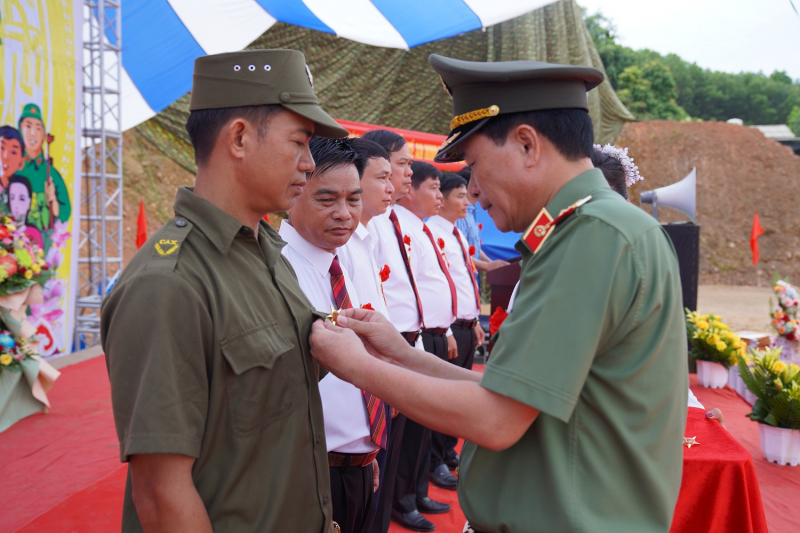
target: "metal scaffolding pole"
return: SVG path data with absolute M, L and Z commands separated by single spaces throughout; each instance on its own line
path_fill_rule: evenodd
M 84 0 L 83 57 L 82 164 L 78 266 L 78 291 L 76 305 L 75 344 L 96 345 L 100 339 L 100 307 L 109 287 L 109 282 L 122 268 L 123 207 L 121 107 L 121 0 Z

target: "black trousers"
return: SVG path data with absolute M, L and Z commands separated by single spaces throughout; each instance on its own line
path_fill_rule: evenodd
M 449 361 L 454 365 L 471 370 L 473 365 L 475 349 L 475 336 L 473 327 L 464 327 L 453 325 L 451 327 L 458 348 L 458 356 L 454 359 Z M 456 437 L 436 432 L 432 432 L 431 441 L 431 452 L 430 469 L 432 470 L 449 460 L 454 459 L 456 455 L 455 448 L 458 441 Z
M 430 465 L 430 455 L 431 433 L 430 429 L 410 419 L 407 418 L 403 435 L 400 453 L 400 459 L 397 471 L 393 509 L 400 513 L 408 513 L 417 509 L 416 501 L 427 497 Z M 443 359 L 447 359 L 447 343 L 445 335 L 434 335 L 423 331 L 422 338 L 425 350 Z
M 381 476 L 381 483 L 379 489 L 375 495 L 374 516 L 370 529 L 370 533 L 387 533 L 390 524 L 392 507 L 394 499 L 397 473 L 400 460 L 400 453 L 406 420 L 405 414 L 398 414 L 394 419 L 388 417 L 389 425 L 389 436 L 386 450 L 382 450 L 378 457 L 378 462 L 382 469 Z M 383 457 L 384 464 L 380 464 Z M 412 347 L 415 343 L 409 343 Z
M 343 533 L 368 533 L 373 503 L 373 468 L 371 464 L 365 467 L 354 466 L 330 468 L 331 496 L 333 511 L 333 520 L 338 523 Z

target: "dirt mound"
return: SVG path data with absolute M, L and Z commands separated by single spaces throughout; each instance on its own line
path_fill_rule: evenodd
M 658 121 L 626 124 L 616 144 L 621 147 L 626 145 L 645 179 L 631 188 L 631 200 L 638 205 L 641 191 L 666 186 L 683 179 L 693 167 L 697 167 L 697 222 L 701 227 L 700 262 L 700 284 L 765 285 L 771 283 L 773 271 L 800 283 L 800 159 L 789 148 L 767 138 L 757 129 L 717 122 L 693 123 Z M 759 238 L 761 261 L 754 267 L 749 243 L 754 213 L 758 213 L 765 234 Z M 662 208 L 658 212 L 663 223 L 688 220 L 683 214 L 672 209 Z M 651 206 L 645 204 L 644 209 L 651 213 Z
M 127 264 L 137 250 L 135 246 L 138 214 L 140 200 L 144 200 L 145 210 L 150 234 L 154 233 L 161 225 L 174 215 L 173 206 L 176 188 L 181 185 L 193 185 L 195 176 L 170 159 L 134 130 L 129 130 L 123 134 L 123 232 L 123 263 Z

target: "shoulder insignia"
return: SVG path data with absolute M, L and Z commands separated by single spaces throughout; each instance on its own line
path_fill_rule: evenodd
M 543 208 L 523 235 L 522 240 L 529 248 L 533 254 L 537 253 L 558 223 L 562 221 L 577 210 L 581 206 L 591 200 L 592 196 L 588 196 L 571 205 L 560 212 L 554 220 L 545 207 Z
M 156 239 L 153 244 L 152 258 L 165 267 L 173 268 L 177 261 L 180 251 L 183 242 L 193 228 L 192 224 L 182 218 L 174 218 L 167 222 L 159 231 Z

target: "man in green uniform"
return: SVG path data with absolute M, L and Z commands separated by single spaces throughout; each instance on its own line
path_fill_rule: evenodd
M 417 421 L 436 430 L 465 438 L 458 488 L 461 507 L 476 532 L 668 532 L 680 485 L 686 408 L 686 342 L 677 259 L 668 237 L 654 219 L 613 192 L 600 172 L 592 167 L 592 124 L 588 114 L 587 92 L 604 79 L 597 69 L 531 62 L 489 63 L 464 62 L 434 55 L 429 59 L 453 97 L 454 115 L 451 134 L 436 157 L 440 161 L 464 160 L 473 171 L 469 191 L 480 200 L 500 230 L 525 232 L 517 247 L 524 258 L 519 293 L 483 375 L 455 367 L 419 351 L 410 350 L 381 317 L 364 310 L 347 310 L 337 318 L 338 327 L 320 321 L 312 327 L 312 353 L 325 367 L 357 386 L 369 390 Z M 368 341 L 367 353 L 349 327 Z
M 267 213 L 289 209 L 315 166 L 307 145 L 312 135 L 341 138 L 348 134 L 318 106 L 302 52 L 289 50 L 262 50 L 205 56 L 196 60 L 188 129 L 198 166 L 195 188 L 179 188 L 175 203 L 175 215 L 139 249 L 102 308 L 102 336 L 111 384 L 113 408 L 123 461 L 129 462 L 123 514 L 123 531 L 214 532 L 332 531 L 329 473 L 317 368 L 310 354 L 308 337 L 315 313 L 281 251 L 285 243 L 262 218 Z
M 52 160 L 46 159 L 43 148 L 47 133 L 40 108 L 34 104 L 27 104 L 23 109 L 19 122 L 19 130 L 25 141 L 25 167 L 18 173 L 24 176 L 30 181 L 33 195 L 29 219 L 40 230 L 52 229 L 55 219 L 64 222 L 69 220 L 71 213 L 71 203 L 69 193 L 61 176 L 57 169 L 53 167 Z

